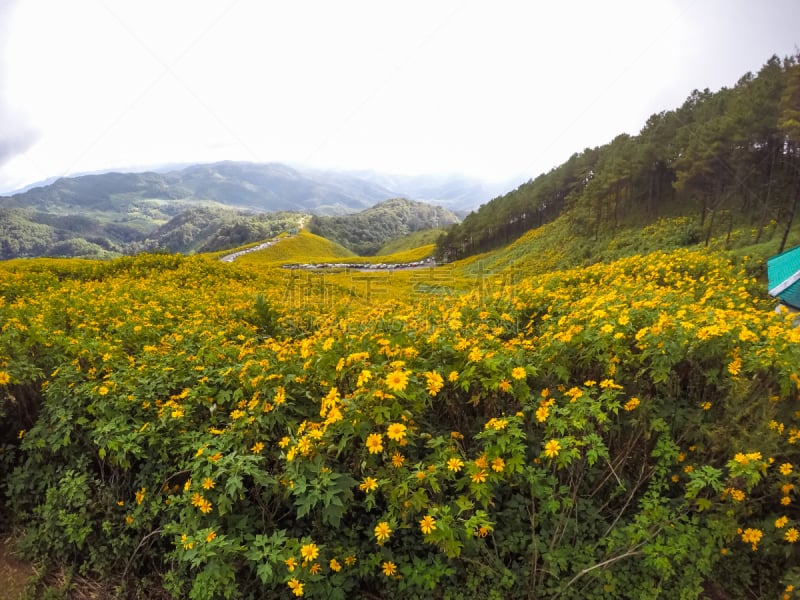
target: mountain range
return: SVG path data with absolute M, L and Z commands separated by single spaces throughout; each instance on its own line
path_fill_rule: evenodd
M 489 200 L 500 188 L 491 189 L 480 182 L 463 176 L 411 176 L 387 175 L 370 172 L 346 172 L 299 169 L 280 163 L 224 162 L 191 165 L 162 172 L 152 171 L 134 173 L 112 172 L 66 177 L 0 199 L 0 258 L 49 255 L 78 256 L 102 256 L 159 247 L 181 252 L 193 251 L 210 243 L 216 247 L 221 237 L 214 234 L 222 227 L 237 227 L 250 235 L 270 231 L 276 225 L 266 213 L 290 212 L 314 215 L 344 215 L 361 211 L 388 199 L 403 198 L 422 200 L 466 214 L 467 210 Z M 242 241 L 242 235 L 225 235 L 226 239 Z M 283 224 L 287 218 L 281 215 L 277 220 Z
M 366 208 L 386 199 L 400 197 L 434 203 L 465 213 L 514 186 L 511 182 L 490 185 L 476 179 L 461 175 L 394 175 L 365 171 L 328 171 L 296 168 L 285 164 L 225 161 L 213 163 L 190 165 L 178 168 L 140 172 L 105 172 L 58 178 L 0 198 L 0 207 L 31 208 L 48 212 L 68 213 L 76 209 L 99 208 L 105 205 L 115 208 L 127 201 L 159 200 L 214 203 L 259 211 L 299 210 L 314 214 L 345 214 Z

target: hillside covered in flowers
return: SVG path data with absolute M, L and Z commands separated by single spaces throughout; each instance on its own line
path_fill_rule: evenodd
M 0 263 L 0 477 L 3 527 L 23 532 L 22 550 L 49 569 L 66 565 L 119 597 L 270 598 L 792 598 L 800 587 L 800 402 L 800 331 L 793 316 L 780 313 L 744 264 L 718 252 L 679 250 L 638 254 L 603 264 L 536 274 L 519 268 L 485 271 L 459 265 L 390 273 L 288 271 L 254 262 L 223 264 L 205 257 L 146 255 L 106 262 L 44 260 Z

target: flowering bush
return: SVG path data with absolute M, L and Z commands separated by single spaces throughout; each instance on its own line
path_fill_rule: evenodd
M 375 287 L 347 273 L 319 276 L 218 264 L 199 258 L 144 256 L 102 264 L 52 262 L 8 263 L 0 280 L 0 443 L 8 513 L 27 531 L 26 546 L 31 554 L 132 581 L 151 573 L 176 598 L 318 597 L 563 598 L 692 598 L 717 585 L 734 597 L 789 594 L 800 583 L 797 510 L 800 332 L 787 317 L 773 313 L 758 285 L 718 255 L 683 251 L 639 256 L 593 267 L 509 281 L 452 277 L 446 285 L 461 292 L 443 296 L 440 286 L 420 287 L 419 275 L 375 276 Z

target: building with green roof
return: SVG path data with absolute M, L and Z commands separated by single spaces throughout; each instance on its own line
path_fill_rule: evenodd
M 786 305 L 796 310 L 800 310 L 800 246 L 791 249 L 768 259 L 767 263 L 768 277 L 768 290 L 770 295 L 777 298 Z

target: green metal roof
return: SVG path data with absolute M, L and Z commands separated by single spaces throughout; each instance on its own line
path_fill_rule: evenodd
M 768 274 L 768 289 L 771 296 L 776 297 L 789 306 L 800 309 L 800 245 L 776 256 L 769 258 L 767 262 Z

